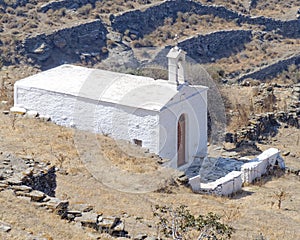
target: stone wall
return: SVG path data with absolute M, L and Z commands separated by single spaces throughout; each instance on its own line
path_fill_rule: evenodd
M 27 186 L 31 187 L 32 189 L 41 191 L 48 195 L 53 197 L 55 196 L 56 182 L 56 178 L 55 167 L 53 166 L 45 170 L 41 170 L 40 172 L 34 174 L 32 170 L 30 169 L 27 170 L 28 175 L 27 175 L 22 179 L 22 183 Z
M 228 57 L 243 50 L 245 44 L 252 40 L 252 32 L 247 30 L 230 30 L 228 31 L 220 31 L 205 35 L 200 35 L 190 38 L 179 43 L 178 46 L 188 53 L 187 55 L 198 62 L 203 64 L 214 61 L 218 59 Z
M 295 55 L 297 56 L 288 57 L 290 58 L 280 60 L 274 63 L 261 68 L 261 69 L 255 71 L 250 73 L 248 73 L 240 77 L 239 77 L 237 81 L 240 82 L 248 78 L 256 79 L 259 80 L 263 80 L 270 79 L 274 77 L 279 73 L 285 70 L 288 70 L 288 67 L 291 65 L 300 65 L 300 55 Z
M 134 33 L 138 36 L 141 37 L 155 30 L 159 26 L 163 25 L 165 19 L 170 17 L 176 20 L 178 12 L 187 12 L 202 15 L 207 14 L 216 16 L 228 20 L 235 20 L 238 24 L 245 23 L 265 26 L 265 31 L 270 31 L 275 30 L 277 33 L 287 37 L 294 38 L 300 37 L 300 31 L 299 24 L 300 20 L 282 21 L 264 17 L 251 17 L 228 9 L 222 6 L 210 5 L 206 5 L 196 2 L 184 0 L 172 0 L 170 1 L 164 1 L 163 3 L 152 6 L 142 11 L 138 10 L 129 11 L 118 15 L 111 15 L 112 25 L 113 29 L 118 31 L 124 33 L 127 29 Z
M 0 180 L 5 180 L 9 183 L 16 185 L 25 185 L 30 187 L 34 190 L 38 190 L 48 194 L 50 196 L 54 196 L 56 187 L 56 177 L 55 168 L 49 164 L 42 162 L 37 161 L 30 156 L 25 156 L 18 158 L 11 154 L 1 153 L 0 156 L 1 161 L 0 166 Z
M 276 136 L 278 127 L 283 123 L 300 129 L 300 111 L 296 109 L 292 109 L 286 112 L 282 111 L 274 113 L 275 112 L 270 112 L 261 114 L 257 114 L 253 116 L 249 121 L 249 125 L 246 127 L 239 130 L 236 134 L 230 133 L 226 133 L 225 140 L 226 142 L 230 142 L 235 143 L 238 145 L 243 142 L 248 140 L 253 141 L 260 141 L 268 139 L 269 136 Z
M 97 61 L 102 58 L 106 58 L 106 52 L 101 49 L 106 46 L 106 38 L 107 30 L 101 20 L 94 20 L 89 22 L 68 28 L 60 29 L 48 34 L 42 34 L 25 39 L 21 46 L 18 49 L 20 53 L 24 55 L 32 62 L 41 65 L 43 70 L 47 69 L 66 63 L 79 62 L 83 60 L 91 60 L 97 57 Z
M 17 157 L 11 154 L 1 152 L 0 157 L 0 191 L 12 191 L 18 197 L 29 200 L 36 206 L 44 209 L 48 211 L 59 215 L 62 219 L 66 219 L 70 222 L 75 222 L 79 224 L 79 226 L 91 228 L 100 233 L 104 232 L 117 237 L 128 237 L 128 234 L 125 230 L 124 222 L 118 217 L 104 216 L 94 211 L 92 206 L 85 204 L 69 204 L 69 202 L 55 197 L 56 180 L 55 167 L 48 163 L 35 161 L 31 156 Z M 13 227 L 9 226 L 8 231 Z
M 298 106 L 298 116 L 300 116 L 300 83 L 298 83 L 294 85 L 292 91 L 292 95 L 290 96 L 293 104 L 292 103 L 291 108 L 297 108 Z
M 20 6 L 24 6 L 30 1 L 28 0 L 22 0 L 8 1 L 0 0 L 0 5 L 4 6 L 5 7 L 9 6 L 15 8 Z
M 70 0 L 60 0 L 56 1 L 51 1 L 47 3 L 42 5 L 38 10 L 44 13 L 51 9 L 55 11 L 56 10 L 63 8 L 72 9 L 77 9 L 87 4 L 91 4 L 93 5 L 98 1 L 102 1 L 100 0 L 76 0 L 78 1 Z
M 218 59 L 228 57 L 241 51 L 242 51 L 246 43 L 250 42 L 252 39 L 252 31 L 246 30 L 225 30 L 203 35 L 198 35 L 187 39 L 177 44 L 182 49 L 187 52 L 188 57 L 187 61 L 190 61 L 204 64 L 207 63 L 212 62 Z M 173 46 L 167 46 L 162 50 L 158 53 L 153 61 L 154 64 L 158 64 L 167 67 L 167 58 L 165 57 L 172 47 Z

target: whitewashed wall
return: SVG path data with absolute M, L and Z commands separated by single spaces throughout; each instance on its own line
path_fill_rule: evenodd
M 281 169 L 285 169 L 285 164 L 283 159 L 281 158 L 279 150 L 274 148 L 270 148 L 259 155 L 255 158 L 249 162 L 242 165 L 241 171 L 233 171 L 229 173 L 225 176 L 216 180 L 217 181 L 206 183 L 201 183 L 201 179 L 199 175 L 189 179 L 189 183 L 193 191 L 217 195 L 222 196 L 228 196 L 241 190 L 244 183 L 250 184 L 256 179 L 263 175 L 268 173 L 268 169 L 272 169 L 277 161 Z
M 177 126 L 180 115 L 185 113 L 186 119 L 187 142 L 186 145 L 188 157 L 187 155 L 188 163 L 180 168 L 185 168 L 189 166 L 197 155 L 206 156 L 207 152 L 207 118 L 206 89 L 200 90 L 186 86 L 184 86 L 180 91 L 163 109 L 160 114 L 160 140 L 159 147 L 160 145 L 159 155 L 165 158 L 171 159 L 169 166 L 177 169 Z
M 256 179 L 267 173 L 268 169 L 272 169 L 277 161 L 278 161 L 279 166 L 283 169 L 285 168 L 285 165 L 283 160 L 280 156 L 280 152 L 278 149 L 274 148 L 270 148 L 259 155 L 250 162 L 244 164 L 241 169 L 243 182 L 246 183 L 251 183 Z
M 21 105 L 27 109 L 38 111 L 40 115 L 45 115 L 50 116 L 52 121 L 59 125 L 71 127 L 70 126 L 83 130 L 86 130 L 108 135 L 116 139 L 122 139 L 130 141 L 134 139 L 142 140 L 144 147 L 155 153 L 159 153 L 159 119 L 158 112 L 148 110 L 132 108 L 103 102 L 99 102 L 87 99 L 64 94 L 37 89 L 24 89 L 19 87 L 15 89 L 15 105 Z

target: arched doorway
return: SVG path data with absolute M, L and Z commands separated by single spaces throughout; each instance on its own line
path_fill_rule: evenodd
M 182 114 L 179 119 L 178 121 L 177 132 L 177 167 L 179 167 L 185 164 L 186 162 L 186 118 L 184 114 Z

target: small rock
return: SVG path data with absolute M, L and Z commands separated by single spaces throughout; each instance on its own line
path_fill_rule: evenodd
M 15 177 L 10 178 L 7 180 L 8 184 L 13 185 L 22 185 L 22 181 L 18 178 L 14 176 Z
M 68 220 L 73 221 L 75 219 L 75 215 L 71 214 L 68 213 L 66 217 Z
M 44 43 L 42 43 L 39 47 L 34 50 L 33 52 L 36 53 L 41 54 L 39 53 L 44 53 L 47 48 L 47 45 Z
M 184 185 L 188 183 L 189 181 L 188 177 L 185 175 L 183 176 L 181 176 L 177 178 L 177 179 L 179 183 Z
M 75 210 L 69 210 L 68 209 L 67 214 L 71 214 L 75 216 L 75 217 L 79 217 L 82 216 L 82 212 Z
M 29 193 L 32 189 L 33 188 L 23 185 L 17 186 L 19 185 L 14 185 L 10 187 L 12 190 L 16 191 L 20 191 Z
M 137 240 L 143 240 L 147 238 L 148 237 L 147 234 L 139 234 L 132 239 Z
M 124 223 L 121 221 L 114 227 L 114 229 L 112 230 L 119 232 L 120 232 L 124 231 L 125 227 Z
M 95 229 L 97 228 L 97 224 L 98 214 L 94 213 L 86 212 L 81 214 L 83 215 L 81 217 L 77 217 L 73 220 L 76 222 L 81 222 L 82 226 L 87 227 L 93 228 Z
M 40 115 L 38 118 L 43 121 L 46 122 L 50 121 L 51 119 L 51 117 L 46 115 Z
M 6 110 L 5 109 L 2 113 L 6 115 L 8 115 L 10 111 Z
M 48 197 L 44 200 L 47 200 L 46 205 L 48 208 L 54 211 L 66 210 L 66 212 L 69 205 L 69 202 L 65 200 L 63 200 L 63 201 L 57 198 L 53 197 L 50 197 L 46 196 Z
M 15 106 L 10 108 L 10 112 L 18 114 L 22 114 L 22 115 L 26 113 L 26 109 L 22 107 L 19 107 Z
M 120 218 L 114 217 L 105 217 L 104 219 L 104 216 L 101 220 L 100 222 L 99 220 L 98 226 L 101 228 L 111 229 L 115 227 L 118 222 L 119 224 Z
M 11 226 L 8 224 L 4 222 L 1 222 L 0 220 L 0 231 L 3 232 L 9 232 L 11 230 Z
M 284 156 L 288 156 L 290 153 L 290 151 L 286 151 L 281 154 Z
M 32 201 L 38 202 L 43 200 L 44 199 L 46 195 L 42 192 L 37 190 L 34 190 L 26 195 L 29 197 L 30 197 Z
M 19 157 L 25 160 L 33 160 L 34 159 L 33 156 L 29 155 L 20 155 Z
M 8 184 L 3 182 L 0 182 L 0 188 L 7 188 L 8 186 Z
M 145 239 L 146 240 L 158 240 L 158 238 L 153 236 L 150 236 Z
M 93 206 L 86 204 L 75 204 L 71 206 L 72 210 L 83 212 L 89 212 L 93 210 Z
M 29 118 L 34 118 L 38 116 L 38 112 L 36 111 L 30 110 L 26 112 L 25 116 Z

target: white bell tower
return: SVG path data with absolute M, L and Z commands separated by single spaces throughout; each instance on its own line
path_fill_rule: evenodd
M 172 48 L 167 55 L 168 61 L 168 82 L 171 84 L 178 85 L 182 84 L 186 82 L 185 67 L 185 58 L 186 52 L 185 52 L 177 47 L 179 46 L 176 46 Z

